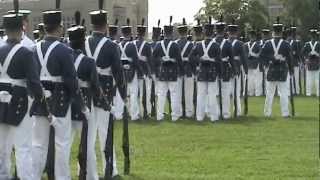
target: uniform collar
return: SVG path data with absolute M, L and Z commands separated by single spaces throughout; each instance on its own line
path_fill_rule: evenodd
M 103 32 L 97 31 L 93 31 L 92 34 L 92 36 L 101 37 L 105 37 L 105 34 Z
M 48 41 L 60 41 L 61 40 L 60 37 L 50 36 L 46 36 L 44 39 Z

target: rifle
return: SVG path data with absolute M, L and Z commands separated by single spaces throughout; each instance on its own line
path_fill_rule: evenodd
M 20 180 L 19 176 L 18 178 L 17 170 L 17 166 L 15 162 L 14 169 L 14 177 L 10 180 Z M 16 156 L 15 157 L 16 152 L 15 154 L 15 150 L 13 147 L 13 153 L 15 158 Z
M 219 89 L 219 102 L 220 108 L 219 106 L 220 110 L 220 120 L 223 120 L 223 114 L 222 99 L 222 81 L 221 77 L 218 81 Z
M 156 116 L 156 97 L 155 86 L 155 82 L 152 78 L 151 96 L 151 116 Z
M 48 152 L 47 156 L 46 171 L 48 178 L 48 180 L 55 180 L 55 147 L 55 127 L 54 129 L 53 125 L 50 125 L 49 139 Z
M 297 93 L 296 80 L 294 73 L 292 76 L 293 80 L 292 78 L 294 91 L 293 94 L 296 95 Z
M 142 98 L 143 108 L 144 112 L 143 110 L 143 115 L 144 119 L 146 119 L 148 115 L 147 108 L 147 103 L 146 88 L 146 81 L 147 80 L 143 79 L 143 84 L 142 95 L 143 97 Z
M 244 114 L 247 115 L 248 113 L 248 76 L 245 76 L 245 85 L 244 100 Z
M 307 70 L 306 64 L 303 69 L 304 73 L 303 71 L 304 77 L 304 95 L 306 96 L 307 95 L 306 92 L 306 68 Z
M 105 155 L 106 163 L 105 171 L 104 180 L 110 180 L 112 179 L 113 169 L 113 148 L 114 128 L 114 117 L 112 113 L 110 111 L 109 120 L 108 129 L 108 133 L 107 137 L 104 151 Z
M 265 67 L 264 69 L 263 64 L 261 64 L 262 74 L 262 92 L 264 97 L 266 95 L 265 88 L 266 85 L 264 84 L 266 84 L 265 79 Z
M 86 180 L 87 170 L 87 153 L 88 135 L 88 120 L 86 116 L 84 115 L 85 118 L 82 123 L 81 139 L 79 147 L 78 159 L 80 168 L 79 179 L 80 180 Z
M 127 107 L 127 105 L 125 105 L 124 108 L 123 128 L 123 142 L 122 147 L 124 155 L 124 174 L 127 175 L 130 173 L 130 155 L 129 138 L 128 121 L 129 115 Z
M 292 80 L 293 82 L 293 75 L 291 75 L 290 78 L 290 100 L 291 106 L 292 112 L 291 110 L 292 116 L 293 117 L 295 116 L 295 112 L 294 99 L 293 86 L 292 82 L 293 84 Z
M 171 94 L 169 90 L 167 93 L 167 97 L 169 105 L 169 115 L 171 116 L 172 111 L 171 100 Z
M 182 86 L 181 84 L 182 88 L 182 93 L 181 91 L 182 95 L 181 93 L 182 99 L 181 98 L 182 107 L 182 117 L 184 117 L 185 119 L 186 115 L 186 110 L 185 95 L 185 80 L 183 76 L 182 79 Z
M 237 113 L 237 107 L 238 109 L 237 104 L 237 75 L 235 75 L 234 82 L 234 98 L 233 96 L 234 100 L 234 117 L 236 118 L 238 114 Z
M 301 74 L 302 76 L 301 69 L 302 71 L 301 67 L 302 68 L 300 64 L 299 67 L 299 94 L 302 95 L 302 83 L 301 80 L 302 82 Z
M 240 96 L 242 97 L 244 93 L 244 86 L 243 82 L 244 84 L 243 79 L 243 72 L 241 69 L 240 74 L 240 84 L 241 82 L 240 91 Z

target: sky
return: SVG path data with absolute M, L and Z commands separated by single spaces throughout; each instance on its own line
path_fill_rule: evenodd
M 191 22 L 195 24 L 194 20 L 194 16 L 199 10 L 203 5 L 203 0 L 149 0 L 149 31 L 155 26 L 157 25 L 158 19 L 161 19 L 161 26 L 168 24 L 169 24 L 169 18 L 171 14 L 173 17 L 173 23 L 178 22 L 182 22 L 182 18 L 185 17 L 188 24 Z

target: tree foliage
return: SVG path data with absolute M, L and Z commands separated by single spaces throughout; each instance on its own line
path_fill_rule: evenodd
M 198 14 L 194 17 L 199 18 L 203 21 L 206 21 L 210 15 L 217 20 L 223 15 L 226 22 L 232 22 L 232 19 L 235 19 L 237 23 L 241 26 L 242 29 L 247 26 L 251 26 L 255 28 L 262 28 L 266 26 L 268 22 L 268 12 L 266 8 L 257 0 L 204 0 L 204 7 L 200 9 Z

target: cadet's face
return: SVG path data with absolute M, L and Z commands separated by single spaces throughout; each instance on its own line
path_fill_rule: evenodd
M 23 31 L 27 32 L 29 29 L 29 20 L 28 19 L 24 19 L 23 22 Z

